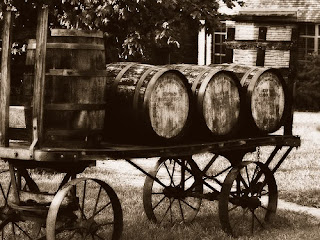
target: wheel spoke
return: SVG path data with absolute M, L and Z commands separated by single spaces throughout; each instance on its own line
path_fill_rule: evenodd
M 185 179 L 185 183 L 186 182 L 193 177 L 195 176 L 191 175 Z
M 165 195 L 156 205 L 152 207 L 152 211 L 153 210 L 158 207 L 161 202 L 167 197 Z
M 81 218 L 85 220 L 87 220 L 87 217 L 85 215 L 84 210 L 81 205 L 80 207 L 79 205 L 79 209 L 81 214 Z
M 59 190 L 53 200 L 48 212 L 48 216 L 46 224 L 47 235 L 48 239 L 57 239 L 58 235 L 62 239 L 104 239 L 114 237 L 111 239 L 120 239 L 123 223 L 123 218 L 120 202 L 114 190 L 106 183 L 98 179 L 82 178 L 74 178 Z M 77 197 L 81 206 L 72 210 L 73 214 L 69 217 L 70 221 L 59 220 L 58 215 L 63 208 L 66 198 L 69 198 L 70 194 Z M 76 196 L 74 190 L 76 190 L 78 194 Z M 104 235 L 112 234 L 108 237 Z
M 252 174 L 251 182 L 254 182 L 254 180 L 258 171 L 257 171 L 258 169 L 258 165 L 256 165 L 254 171 L 253 176 Z
M 248 187 L 251 191 L 252 193 L 252 187 L 250 183 L 251 183 L 250 180 L 247 166 L 245 166 L 246 175 L 248 182 Z
M 231 208 L 227 210 L 229 211 L 227 212 L 230 212 L 238 208 L 240 206 L 236 205 Z
M 260 207 L 268 211 L 270 210 L 262 205 L 260 205 Z
M 232 166 L 230 166 L 228 167 L 217 174 L 212 177 L 215 178 L 221 175 L 226 172 L 232 168 Z
M 109 206 L 110 206 L 111 202 L 112 201 L 109 202 L 104 206 L 97 211 L 92 217 L 93 218 L 96 216 L 102 211 Z
M 174 182 L 173 177 L 170 173 L 170 172 L 165 162 L 163 163 L 170 178 L 170 185 L 175 186 Z
M 253 218 L 255 218 L 262 228 L 265 228 L 263 224 L 260 220 L 256 215 L 254 212 L 254 210 L 250 210 L 252 211 Z
M 180 211 L 183 223 L 185 221 L 184 214 L 181 203 L 181 200 L 178 200 Z
M 172 205 L 170 205 L 170 221 L 172 225 L 173 223 L 173 216 Z
M 5 194 L 4 190 L 3 189 L 2 184 L 0 184 L 0 188 L 2 195 L 3 196 L 5 201 L 5 205 L 7 205 L 8 204 L 7 197 Z
M 13 223 L 24 235 L 30 239 L 32 239 L 32 237 L 24 230 L 16 223 Z
M 170 201 L 169 199 L 170 203 L 168 207 L 160 221 L 161 224 L 164 219 L 166 215 L 169 211 L 170 210 L 172 205 L 174 201 L 174 198 L 172 202 L 170 198 Z
M 0 230 L 4 230 L 3 229 L 5 226 L 6 225 L 10 222 L 9 219 L 6 219 L 2 221 L 0 225 Z
M 260 162 L 244 162 L 242 166 L 236 167 L 230 171 L 225 180 L 224 185 L 221 190 L 219 201 L 219 215 L 222 228 L 228 233 L 235 237 L 238 237 L 242 235 L 253 234 L 257 229 L 264 228 L 264 222 L 269 220 L 267 217 L 276 210 L 277 204 L 277 188 L 274 177 L 272 173 L 267 166 Z M 243 211 L 235 211 L 235 209 L 241 210 L 242 207 Z M 253 166 L 249 164 L 255 164 Z
M 84 181 L 83 191 L 82 198 L 82 207 L 80 207 L 81 211 L 82 216 L 81 214 L 82 219 L 88 220 L 87 219 L 87 217 L 85 215 L 85 211 L 84 213 L 85 209 L 85 203 L 86 191 L 87 181 Z
M 243 184 L 246 189 L 249 189 L 249 187 L 245 181 L 241 174 L 240 173 L 239 178 L 240 180 Z
M 252 179 L 252 184 L 256 184 L 263 175 L 265 175 L 261 172 L 261 168 L 260 171 L 258 167 L 258 169 L 259 171 L 257 173 L 255 177 L 255 178 Z
M 180 215 L 182 215 L 182 221 L 187 222 L 192 221 L 198 212 L 200 207 L 201 200 L 198 196 L 203 192 L 203 185 L 199 178 L 196 178 L 197 171 L 196 170 L 197 166 L 191 158 L 175 159 L 168 159 L 160 158 L 155 167 L 150 173 L 152 177 L 150 178 L 146 178 L 143 191 L 143 199 L 144 207 L 147 217 L 154 222 L 160 224 L 173 224 L 178 221 L 181 221 Z M 164 188 L 159 188 L 154 184 L 155 180 L 153 180 L 158 177 L 162 177 L 165 175 L 166 179 L 165 180 L 166 185 L 169 185 Z
M 180 201 L 186 205 L 190 208 L 194 210 L 195 211 L 199 210 L 195 207 L 194 207 L 184 200 L 182 198 Z
M 252 216 L 251 219 L 252 217 L 251 228 L 251 232 L 253 236 L 254 230 L 254 213 L 255 212 L 251 211 L 252 212 Z
M 7 192 L 6 197 L 7 201 L 10 193 L 10 192 L 12 184 L 11 180 L 10 180 Z
M 172 180 L 174 175 L 176 162 L 174 159 L 173 161 L 172 174 Z
M 107 226 L 115 224 L 115 222 L 113 221 L 109 222 L 106 222 L 102 224 L 97 225 L 100 227 L 102 227 Z
M 15 235 L 17 235 L 15 233 L 15 229 L 14 224 L 15 223 L 11 222 L 11 226 L 13 238 L 15 239 Z
M 94 217 L 97 207 L 100 197 L 101 192 L 102 190 L 102 186 L 100 186 L 96 200 L 94 207 L 93 214 Z
M 203 170 L 204 173 L 206 173 L 209 169 L 211 166 L 219 156 L 220 155 L 215 154 L 213 157 L 205 167 Z

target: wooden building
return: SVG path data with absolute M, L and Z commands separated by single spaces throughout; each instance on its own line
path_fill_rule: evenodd
M 258 65 L 288 67 L 290 61 L 292 52 L 295 54 L 295 58 L 302 62 L 310 54 L 319 54 L 320 24 L 320 6 L 319 1 L 315 0 L 245 0 L 245 5 L 240 8 L 236 8 L 229 16 L 229 21 L 225 21 L 224 28 L 218 29 L 212 33 L 208 33 L 200 32 L 198 39 L 198 64 L 203 65 L 208 65 L 214 63 L 233 62 L 254 65 Z M 240 42 L 247 41 L 256 42 L 256 49 L 235 42 Z M 261 49 L 265 50 L 263 61 L 261 58 Z M 233 42 L 225 44 L 228 40 Z M 231 48 L 232 52 L 227 50 Z M 273 44 L 267 45 L 271 42 Z

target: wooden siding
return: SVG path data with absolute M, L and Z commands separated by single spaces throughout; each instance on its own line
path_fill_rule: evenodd
M 290 9 L 291 10 L 295 9 L 297 12 L 297 21 L 300 22 L 315 22 L 319 23 L 320 21 L 320 5 L 318 0 L 245 0 L 245 7 L 244 7 L 239 11 L 249 9 L 258 9 L 260 10 L 265 9 L 269 11 L 273 10 L 280 11 L 281 9 L 286 10 Z

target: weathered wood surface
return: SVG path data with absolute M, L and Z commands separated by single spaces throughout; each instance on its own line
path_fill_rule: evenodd
M 10 90 L 11 78 L 10 74 L 11 68 L 10 69 L 11 63 L 11 44 L 12 22 L 12 11 L 8 10 L 4 12 L 4 16 L 3 20 L 4 22 L 2 36 L 2 48 L 1 77 L 0 100 L 1 101 L 0 106 L 1 106 L 0 113 L 0 118 L 1 122 L 0 129 L 1 134 L 0 137 L 0 145 L 6 147 L 9 143 L 8 131 L 9 127 L 9 112 Z
M 165 68 L 145 64 L 131 63 L 115 63 L 106 65 L 108 74 L 107 81 L 107 88 L 108 110 L 106 126 L 106 135 L 116 135 L 124 141 L 128 138 L 132 138 L 137 141 L 147 141 L 148 138 L 155 141 L 160 140 L 172 140 L 181 137 L 186 130 L 190 116 L 190 90 L 186 81 L 187 81 L 181 73 L 175 70 L 169 70 Z
M 105 58 L 103 40 L 103 36 L 101 32 L 83 32 L 79 30 L 56 30 L 51 30 L 51 36 L 48 38 L 46 62 L 44 106 L 45 111 L 44 116 L 44 123 L 46 144 L 55 144 L 55 142 L 65 139 L 66 141 L 79 142 L 79 146 L 83 144 L 95 144 L 100 141 L 102 132 L 104 127 L 105 107 L 105 91 L 106 83 Z M 27 103 L 32 101 L 33 73 L 27 73 L 24 77 L 24 92 Z M 30 40 L 27 50 L 27 54 L 26 65 L 34 65 L 36 45 L 33 40 Z
M 44 113 L 44 96 L 45 92 L 44 88 L 45 84 L 45 72 L 47 51 L 46 50 L 47 39 L 48 25 L 48 15 L 49 13 L 48 6 L 43 6 L 39 11 L 38 17 L 36 38 L 37 48 L 35 52 L 35 60 L 34 71 L 35 75 L 34 78 L 33 97 L 34 95 L 33 102 L 32 126 L 33 132 L 33 138 L 34 143 L 38 142 L 40 146 L 44 140 L 43 137 L 44 136 L 43 129 L 44 121 L 43 117 Z
M 192 128 L 198 135 L 214 137 L 229 137 L 233 136 L 238 132 L 241 108 L 242 95 L 240 83 L 237 77 L 231 72 L 223 70 L 223 66 L 210 67 L 186 64 L 178 64 L 176 65 L 170 65 L 170 67 L 180 70 L 187 78 L 192 90 L 194 102 L 197 110 L 194 117 L 196 120 Z
M 224 65 L 225 69 L 233 71 L 241 80 L 241 84 L 245 93 L 246 98 L 245 105 L 245 115 L 243 120 L 249 134 L 262 134 L 271 133 L 279 129 L 283 124 L 287 115 L 288 102 L 287 101 L 287 88 L 282 76 L 276 69 L 261 67 L 230 64 L 232 65 Z

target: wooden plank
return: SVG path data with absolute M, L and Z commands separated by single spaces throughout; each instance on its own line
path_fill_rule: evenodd
M 97 77 L 99 76 L 103 77 L 108 75 L 106 74 L 109 73 L 105 70 L 102 70 L 86 71 L 74 69 L 50 69 L 48 73 L 46 73 L 46 76 L 55 76 L 78 77 L 86 77 L 93 76 Z
M 90 111 L 99 110 L 104 110 L 106 107 L 106 103 L 104 104 L 81 104 L 71 103 L 68 103 L 64 104 L 46 104 L 45 107 L 46 110 L 54 110 L 71 111 L 75 111 L 92 110 Z
M 43 113 L 44 97 L 45 75 L 46 46 L 47 41 L 48 27 L 48 6 L 44 5 L 39 11 L 38 16 L 37 28 L 36 45 L 37 43 L 35 66 L 34 92 L 33 97 L 33 141 L 37 141 L 41 144 L 43 140 Z
M 241 15 L 252 16 L 267 16 L 272 17 L 276 16 L 283 17 L 297 17 L 297 9 L 293 8 L 292 9 L 288 8 L 284 9 L 277 8 L 277 9 L 264 8 L 261 8 L 257 9 L 250 9 L 240 10 L 239 13 L 240 17 Z
M 9 145 L 8 131 L 9 127 L 9 109 L 11 76 L 10 77 L 11 61 L 11 44 L 12 22 L 12 11 L 8 10 L 4 12 L 4 23 L 2 37 L 2 54 L 1 73 L 1 77 L 0 104 L 1 108 L 0 112 L 1 122 L 0 130 L 1 134 L 0 139 L 0 145 L 5 147 Z
M 84 136 L 89 134 L 98 133 L 99 133 L 103 130 L 99 129 L 63 129 L 58 129 L 54 128 L 56 129 L 50 129 L 46 130 L 46 134 L 49 136 L 53 136 L 51 135 L 58 136 Z
M 298 63 L 298 55 L 297 46 L 298 45 L 294 44 L 294 48 L 290 51 L 289 74 L 287 83 L 288 93 L 288 111 L 289 113 L 284 126 L 284 134 L 288 135 L 292 135 L 293 123 L 294 104 L 295 92 L 295 88 L 297 71 Z M 292 29 L 292 34 L 291 39 L 293 43 L 298 43 L 299 33 L 297 26 L 296 27 Z
M 264 41 L 258 42 L 255 40 L 244 40 L 240 41 L 229 41 L 225 43 L 227 47 L 227 48 L 238 49 L 255 49 L 260 48 L 264 50 L 290 50 L 294 47 L 291 41 L 283 41 L 279 42 L 275 41 Z
M 103 44 L 96 44 L 72 43 L 47 43 L 47 48 L 50 49 L 73 49 L 92 50 L 105 50 L 105 48 Z M 35 43 L 32 43 L 28 44 L 28 49 L 36 49 L 37 44 Z
M 99 31 L 95 31 L 87 30 L 89 31 L 80 30 L 82 31 L 77 30 L 65 29 L 51 29 L 51 35 L 52 37 L 67 36 L 90 37 L 103 38 L 103 32 Z
M 46 76 L 52 76 L 71 77 L 103 77 L 107 76 L 108 72 L 105 70 L 100 70 L 86 71 L 74 69 L 49 69 L 47 73 L 46 71 Z M 32 76 L 34 75 L 33 71 L 26 73 L 23 75 L 28 76 Z

